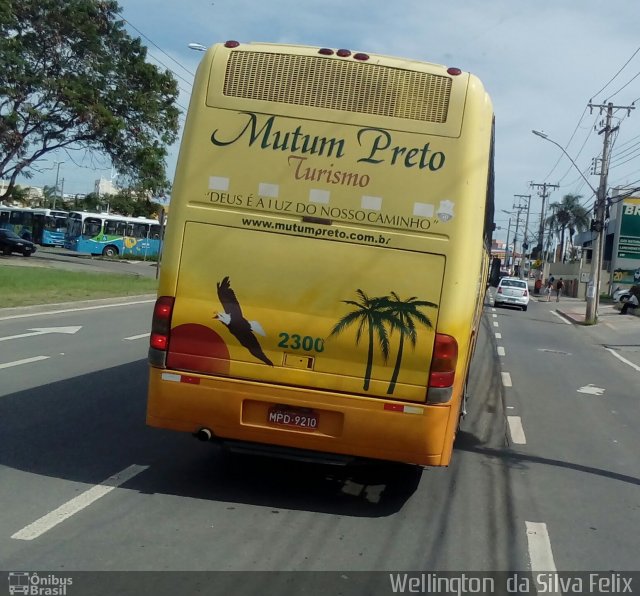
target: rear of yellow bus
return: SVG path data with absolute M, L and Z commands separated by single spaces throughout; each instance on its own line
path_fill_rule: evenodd
M 487 264 L 484 243 L 493 107 L 479 80 L 469 74 L 441 66 L 332 49 L 229 42 L 209 49 L 198 69 L 178 161 L 151 335 L 147 421 L 151 426 L 189 432 L 202 439 L 220 441 L 233 448 L 338 461 L 369 458 L 427 465 L 448 465 L 484 297 Z

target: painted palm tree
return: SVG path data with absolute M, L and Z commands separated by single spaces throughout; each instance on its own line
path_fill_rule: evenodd
M 570 241 L 573 246 L 573 237 L 576 231 L 586 230 L 589 226 L 590 218 L 589 213 L 586 208 L 580 204 L 581 195 L 567 194 L 562 198 L 561 202 L 551 203 L 550 208 L 552 211 L 551 215 L 547 218 L 546 222 L 555 233 L 560 235 L 560 257 L 563 263 L 565 260 L 565 232 L 569 231 Z
M 394 368 L 390 384 L 386 394 L 393 394 L 399 374 L 403 353 L 405 336 L 409 339 L 412 348 L 415 348 L 417 339 L 416 322 L 423 325 L 428 328 L 433 328 L 431 320 L 423 313 L 418 309 L 422 307 L 428 307 L 437 308 L 437 304 L 412 297 L 402 301 L 395 292 L 391 292 L 391 296 L 388 302 L 388 307 L 393 316 L 391 322 L 391 331 L 398 330 L 400 334 L 399 345 Z
M 341 301 L 355 308 L 352 311 L 339 320 L 332 330 L 330 336 L 336 336 L 352 325 L 357 325 L 356 336 L 356 346 L 366 331 L 368 338 L 368 346 L 367 359 L 363 389 L 368 391 L 371 379 L 375 342 L 377 336 L 378 345 L 386 363 L 389 353 L 389 340 L 385 324 L 391 324 L 392 315 L 389 309 L 389 300 L 388 296 L 369 298 L 363 290 L 359 289 L 355 291 L 358 296 L 358 301 L 348 300 Z

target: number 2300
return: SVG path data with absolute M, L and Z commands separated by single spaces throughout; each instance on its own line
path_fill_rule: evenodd
M 294 350 L 314 351 L 319 353 L 324 351 L 324 340 L 321 338 L 315 338 L 308 336 L 301 337 L 299 334 L 291 334 L 283 332 L 279 334 L 280 339 L 278 346 L 282 348 Z

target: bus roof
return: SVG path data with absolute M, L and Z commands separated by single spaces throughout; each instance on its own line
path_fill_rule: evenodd
M 159 221 L 154 219 L 148 218 L 141 216 L 136 217 L 110 213 L 103 213 L 80 211 L 70 211 L 70 217 L 79 217 L 83 220 L 89 217 L 92 217 L 100 219 L 106 219 L 123 221 L 129 223 L 138 223 L 155 224 L 159 225 Z

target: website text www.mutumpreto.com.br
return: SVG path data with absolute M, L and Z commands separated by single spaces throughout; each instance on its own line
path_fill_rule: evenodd
M 381 235 L 377 235 L 358 232 L 348 232 L 332 228 L 326 228 L 302 225 L 295 222 L 287 223 L 243 218 L 242 222 L 244 226 L 248 227 L 307 236 L 319 238 L 330 238 L 339 240 L 352 241 L 385 246 L 389 246 L 391 238 Z

